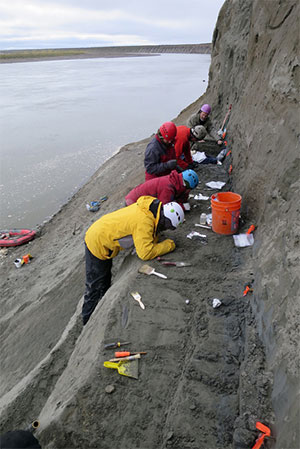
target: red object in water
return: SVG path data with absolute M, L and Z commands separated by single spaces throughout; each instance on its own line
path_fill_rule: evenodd
M 231 174 L 233 169 L 232 165 L 230 165 L 228 173 L 229 173 L 229 176 Z
M 12 247 L 20 245 L 28 242 L 34 238 L 36 234 L 36 231 L 32 230 L 24 229 L 20 229 L 22 230 L 4 230 L 6 231 L 1 230 L 0 233 L 0 247 Z

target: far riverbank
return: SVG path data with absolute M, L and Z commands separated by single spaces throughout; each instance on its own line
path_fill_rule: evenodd
M 0 63 L 29 62 L 47 60 L 74 59 L 99 58 L 111 58 L 130 57 L 149 56 L 154 54 L 167 53 L 198 54 L 210 54 L 211 50 L 211 43 L 206 43 L 204 44 L 172 45 L 140 46 L 126 46 L 104 47 L 80 48 L 48 49 L 38 49 L 10 50 L 0 51 Z

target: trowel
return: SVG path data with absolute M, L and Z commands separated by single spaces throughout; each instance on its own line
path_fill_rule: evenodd
M 133 359 L 135 360 L 129 361 L 122 360 L 116 363 L 114 362 L 106 361 L 104 362 L 104 366 L 108 368 L 117 369 L 119 374 L 122 375 L 133 378 L 138 379 L 138 359 Z

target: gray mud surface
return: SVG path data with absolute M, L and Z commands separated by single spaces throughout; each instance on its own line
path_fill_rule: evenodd
M 186 221 L 180 229 L 164 234 L 176 241 L 176 251 L 165 256 L 166 260 L 191 262 L 191 267 L 166 267 L 156 260 L 149 262 L 156 270 L 168 276 L 167 280 L 137 273 L 143 262 L 128 251 L 114 259 L 114 283 L 97 308 L 86 328 L 81 328 L 80 311 L 84 282 L 83 237 L 86 228 L 102 214 L 122 206 L 124 196 L 133 185 L 133 179 L 143 179 L 143 172 L 131 163 L 136 156 L 142 159 L 146 142 L 129 145 L 102 167 L 93 178 L 41 231 L 41 236 L 25 247 L 11 249 L 2 264 L 7 274 L 3 287 L 7 297 L 2 337 L 3 357 L 2 370 L 5 381 L 1 383 L 3 393 L 16 385 L 1 401 L 5 429 L 13 423 L 20 428 L 37 417 L 41 422 L 39 436 L 44 448 L 111 448 L 118 444 L 125 448 L 231 448 L 233 441 L 248 445 L 256 438 L 255 419 L 272 419 L 272 411 L 268 399 L 271 378 L 264 371 L 264 352 L 256 334 L 251 308 L 252 294 L 243 297 L 244 286 L 253 279 L 251 248 L 235 248 L 232 236 L 218 235 L 212 231 L 196 227 L 202 212 L 211 213 L 210 202 L 191 199 L 191 211 L 186 214 Z M 132 343 L 125 347 L 132 351 L 148 351 L 139 362 L 139 380 L 130 379 L 104 367 L 103 362 L 113 357 L 114 350 L 104 350 L 104 343 L 125 340 Z M 227 161 L 222 166 L 202 165 L 198 170 L 200 182 L 193 194 L 200 193 L 209 196 L 216 191 L 208 188 L 205 183 L 212 180 L 226 181 L 223 191 L 231 188 Z M 97 214 L 91 214 L 85 208 L 86 201 L 105 194 L 110 197 Z M 27 249 L 34 257 L 30 265 L 16 271 L 12 261 Z M 129 294 L 134 290 L 140 293 L 147 309 L 142 310 Z M 186 237 L 193 229 L 207 236 L 207 243 Z M 112 168 L 118 180 L 114 192 L 108 185 Z M 219 150 L 213 143 L 203 145 L 208 154 L 216 155 Z M 126 157 L 127 163 L 123 173 L 118 173 L 119 161 Z M 217 310 L 212 307 L 213 298 L 221 298 L 222 304 Z M 108 385 L 115 386 L 112 395 L 105 392 Z M 242 221 L 241 226 L 246 230 L 250 224 Z

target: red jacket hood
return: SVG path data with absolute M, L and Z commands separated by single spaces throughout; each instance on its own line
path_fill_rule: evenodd
M 186 188 L 183 183 L 183 181 L 182 174 L 177 172 L 178 171 L 174 170 L 170 173 L 169 178 L 169 179 L 171 183 L 176 189 L 176 190 L 178 193 L 186 190 Z

